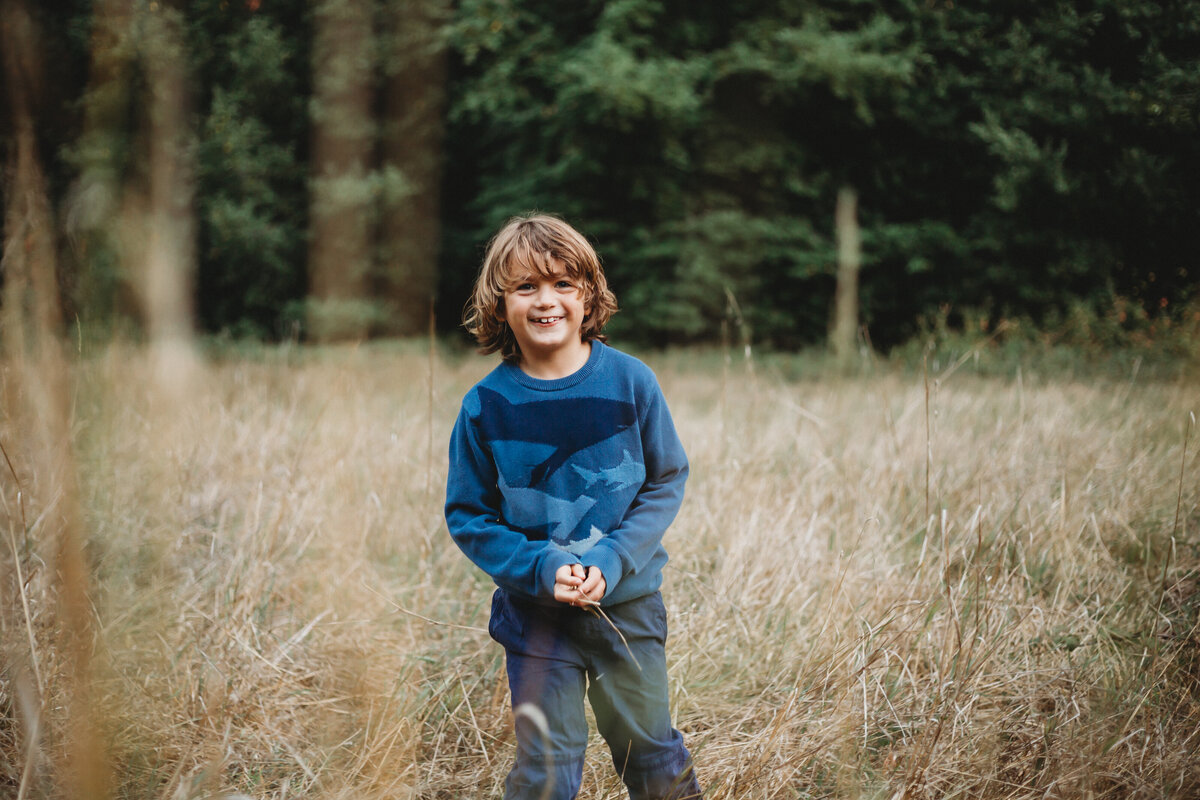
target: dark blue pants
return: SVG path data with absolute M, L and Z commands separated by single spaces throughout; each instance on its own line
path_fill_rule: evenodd
M 506 782 L 506 800 L 540 799 L 547 784 L 552 783 L 551 799 L 572 800 L 580 788 L 588 731 L 584 708 L 585 691 L 593 709 L 599 731 L 608 744 L 615 769 L 625 783 L 633 800 L 679 800 L 702 797 L 682 735 L 670 724 L 665 656 L 666 613 L 659 593 L 603 609 L 625 638 L 624 643 L 608 621 L 592 611 L 566 605 L 544 606 L 495 591 L 489 633 L 506 649 L 506 662 L 514 709 L 528 702 L 544 713 L 550 731 L 546 742 L 532 719 L 524 715 L 516 715 L 517 756 Z

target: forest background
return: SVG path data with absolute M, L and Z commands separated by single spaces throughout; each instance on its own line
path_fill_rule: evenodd
M 20 116 L 32 119 L 51 212 L 63 316 L 85 332 L 154 329 L 144 280 L 135 267 L 154 227 L 130 222 L 156 207 L 176 233 L 172 259 L 184 295 L 173 316 L 199 331 L 236 337 L 337 339 L 426 332 L 434 310 L 439 331 L 454 330 L 485 242 L 507 216 L 532 209 L 561 213 L 595 241 L 623 307 L 612 328 L 623 340 L 654 344 L 715 341 L 733 313 L 757 343 L 790 350 L 825 339 L 833 302 L 837 261 L 833 208 L 840 189 L 858 193 L 862 244 L 860 320 L 871 345 L 887 350 L 932 324 L 989 333 L 1005 318 L 1105 346 L 1149 339 L 1174 325 L 1195 325 L 1200 241 L 1200 4 L 1118 0 L 956 3 L 952 0 L 688 2 L 684 0 L 460 0 L 200 0 L 184 4 L 127 0 L 5 1 L 5 26 L 30 49 L 10 48 L 0 133 L 9 165 L 3 200 L 11 207 Z

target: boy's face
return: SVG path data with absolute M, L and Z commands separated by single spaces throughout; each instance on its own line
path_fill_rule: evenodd
M 552 260 L 548 274 L 516 271 L 504 295 L 504 318 L 519 344 L 523 358 L 542 359 L 551 357 L 582 346 L 581 330 L 587 310 L 583 301 L 583 294 L 577 280 L 570 277 L 562 261 Z

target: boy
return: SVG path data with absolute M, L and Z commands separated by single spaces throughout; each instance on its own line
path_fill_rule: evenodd
M 670 721 L 664 647 L 667 620 L 659 591 L 666 554 L 660 539 L 680 507 L 688 464 L 654 374 L 639 361 L 605 345 L 602 328 L 617 308 L 593 249 L 579 232 L 555 216 L 536 215 L 511 219 L 490 242 L 463 322 L 485 353 L 500 351 L 504 361 L 466 394 L 451 439 L 445 519 L 454 542 L 497 583 L 488 632 L 504 647 L 513 708 L 532 703 L 546 718 L 548 737 L 539 731 L 530 714 L 516 714 L 517 756 L 505 783 L 508 800 L 543 797 L 574 798 L 579 789 L 588 734 L 583 704 L 585 688 L 616 767 L 634 800 L 678 800 L 701 797 L 688 752 Z

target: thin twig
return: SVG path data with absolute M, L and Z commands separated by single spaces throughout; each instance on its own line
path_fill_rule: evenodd
M 979 352 L 1012 326 L 1012 323 L 1007 320 L 1003 320 L 998 324 L 993 333 L 984 340 L 979 342 L 969 349 L 953 364 L 949 367 L 939 376 L 939 380 L 946 380 L 960 367 L 973 356 Z
M 1185 427 L 1185 434 L 1181 459 L 1181 467 L 1178 485 L 1177 502 L 1174 523 L 1172 533 L 1172 539 L 1179 535 L 1181 504 L 1182 500 L 1183 484 L 1187 461 L 1187 451 L 1190 438 L 1191 429 L 1195 426 L 1195 412 L 1189 412 L 1189 418 L 1188 423 Z
M 425 493 L 427 500 L 431 497 L 433 489 L 434 455 L 434 427 L 436 339 L 436 321 L 434 299 L 431 295 L 429 309 L 429 331 L 427 413 L 427 439 L 426 480 Z
M 581 602 L 584 607 L 593 612 L 606 621 L 618 635 L 635 666 L 639 672 L 643 671 L 637 659 L 623 634 L 607 614 L 602 609 L 599 602 L 584 598 Z
M 10 525 L 9 534 L 9 541 L 13 556 L 22 603 L 30 649 L 31 660 L 38 691 L 39 705 L 44 694 L 44 689 L 40 672 L 38 655 L 27 592 L 19 555 L 14 534 Z M 29 530 L 26 521 L 23 487 L 6 449 L 0 440 L 0 450 L 17 486 L 17 499 L 23 531 L 27 535 Z
M 458 629 L 471 631 L 481 633 L 488 633 L 487 629 L 478 627 L 461 625 L 433 619 L 420 614 L 405 608 L 367 584 L 365 581 L 361 581 L 363 586 L 377 596 L 402 613 L 419 619 L 433 625 Z
M 1174 523 L 1170 543 L 1166 549 L 1160 581 L 1158 602 L 1156 607 L 1155 626 L 1161 614 L 1162 608 L 1167 587 L 1167 575 L 1172 553 L 1179 533 L 1183 485 L 1187 462 L 1187 453 L 1191 430 L 1195 423 L 1195 412 L 1189 412 L 1188 422 L 1185 426 L 1185 432 L 1177 494 L 1177 502 Z M 1157 656 L 1160 641 L 1155 637 L 1155 651 Z
M 928 354 L 923 357 L 924 400 L 926 444 L 925 473 L 924 497 L 925 503 L 925 519 L 929 521 L 930 513 L 930 477 L 932 457 L 932 445 L 930 421 L 930 398 L 928 368 Z M 929 534 L 927 522 L 926 539 Z

